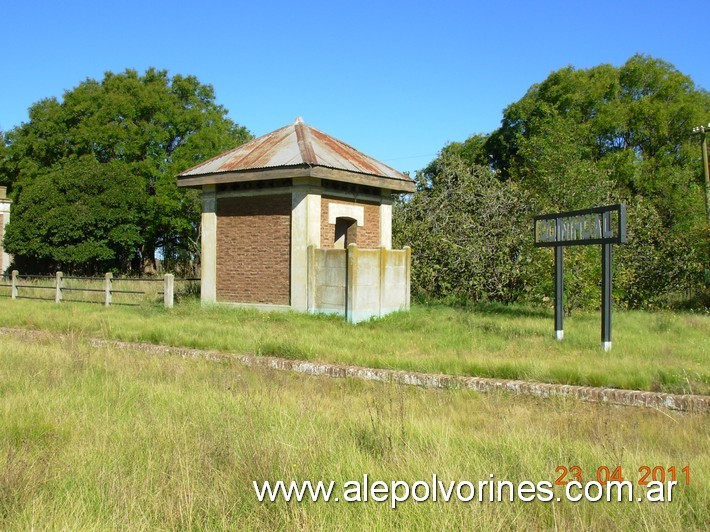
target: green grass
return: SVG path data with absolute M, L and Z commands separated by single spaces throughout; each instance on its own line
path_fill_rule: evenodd
M 239 365 L 92 347 L 76 332 L 57 340 L 47 336 L 29 343 L 4 334 L 0 342 L 0 529 L 356 529 L 628 529 L 699 530 L 707 526 L 710 458 L 706 449 L 710 431 L 709 416 L 583 403 L 559 398 L 543 400 L 509 395 L 420 389 L 247 369 Z M 258 503 L 252 488 L 252 480 L 334 480 L 341 483 L 368 475 L 371 479 L 416 481 L 430 479 L 434 473 L 448 481 L 495 479 L 554 481 L 559 465 L 579 465 L 588 479 L 601 465 L 620 466 L 629 480 L 636 481 L 640 466 L 691 466 L 691 484 L 677 487 L 672 503 L 505 502 L 501 503 L 402 503 L 395 512 L 383 503 Z
M 128 308 L 73 304 L 57 304 L 2 298 L 0 302 L 0 326 L 42 329 L 59 332 L 76 332 L 109 339 L 136 341 L 374 367 L 460 375 L 522 379 L 537 381 L 681 393 L 710 394 L 710 316 L 687 313 L 616 312 L 614 316 L 613 349 L 605 354 L 600 347 L 598 313 L 579 313 L 565 320 L 565 340 L 559 343 L 552 338 L 552 311 L 530 307 L 489 305 L 466 309 L 429 305 L 414 306 L 410 313 L 400 313 L 354 326 L 332 316 L 312 316 L 295 313 L 263 313 L 235 308 L 213 307 L 202 308 L 195 302 L 181 303 L 170 311 L 157 306 Z

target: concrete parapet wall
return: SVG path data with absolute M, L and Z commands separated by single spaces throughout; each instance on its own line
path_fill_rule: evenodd
M 308 311 L 312 313 L 334 313 L 345 315 L 346 301 L 346 285 L 347 281 L 346 264 L 346 249 L 320 249 L 310 246 L 309 251 Z
M 345 315 L 349 321 L 355 323 L 401 310 L 408 310 L 410 303 L 410 274 L 411 252 L 408 247 L 402 250 L 374 249 L 359 249 L 357 245 L 351 243 L 346 250 L 334 250 L 309 247 L 308 273 L 308 311 L 312 313 L 324 312 Z

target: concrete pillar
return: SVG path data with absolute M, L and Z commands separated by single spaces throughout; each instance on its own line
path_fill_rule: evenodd
M 19 274 L 18 270 L 13 270 L 11 273 L 11 298 L 16 300 L 19 294 L 18 291 L 18 278 Z
M 2 244 L 2 240 L 5 234 L 6 227 L 10 220 L 10 213 L 11 201 L 6 196 L 6 187 L 0 187 L 0 273 L 2 273 L 9 268 L 12 258 L 6 253 Z
M 312 245 L 308 246 L 307 259 L 307 272 L 308 276 L 307 299 L 307 309 L 309 313 L 315 312 L 316 302 L 315 303 L 316 281 L 316 247 Z
M 357 296 L 358 280 L 358 246 L 355 244 L 349 244 L 347 249 L 346 264 L 346 304 L 345 306 L 346 320 L 351 323 L 356 323 L 359 319 L 359 313 Z
M 55 300 L 56 303 L 60 303 L 62 299 L 63 272 L 57 270 L 56 275 Z
M 406 284 L 405 293 L 405 306 L 404 310 L 410 310 L 411 288 L 411 247 L 405 245 L 403 249 L 405 252 L 405 280 Z
M 378 312 L 378 316 L 383 316 L 383 306 L 385 305 L 386 293 L 386 284 L 387 258 L 388 250 L 383 248 L 378 249 L 379 255 L 379 293 Z
M 164 298 L 164 308 L 173 308 L 174 302 L 174 274 L 165 274 L 164 279 L 164 288 L 163 292 Z
M 298 183 L 294 180 L 294 189 L 292 195 L 291 234 L 291 250 L 290 305 L 294 310 L 306 312 L 308 308 L 308 246 L 320 247 L 321 195 L 311 190 L 310 182 Z
M 384 248 L 388 250 L 392 249 L 392 207 L 391 200 L 383 200 L 383 202 L 380 206 L 379 212 L 380 224 L 380 240 L 379 247 Z
M 208 303 L 215 303 L 217 299 L 216 290 L 216 274 L 217 232 L 216 199 L 216 189 L 215 185 L 204 185 L 202 192 L 201 242 L 201 301 L 203 304 Z
M 105 274 L 105 287 L 104 285 L 105 299 L 104 304 L 106 307 L 110 306 L 112 298 L 112 283 L 113 273 L 109 272 Z

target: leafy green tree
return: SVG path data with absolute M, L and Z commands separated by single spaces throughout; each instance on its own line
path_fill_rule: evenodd
M 5 137 L 4 133 L 1 129 L 0 132 L 0 155 L 4 156 L 6 148 L 5 143 Z
M 142 177 L 131 173 L 129 168 L 115 161 L 100 164 L 90 154 L 70 161 L 38 176 L 25 188 L 20 188 L 19 195 L 23 200 L 14 206 L 13 218 L 18 217 L 22 222 L 9 224 L 4 244 L 15 254 L 15 266 L 24 271 L 52 271 L 60 269 L 70 272 L 97 274 L 129 262 L 141 240 L 141 206 L 145 204 L 147 197 Z
M 687 186 L 688 175 L 669 172 L 668 168 L 683 168 L 697 164 L 698 151 L 689 134 L 691 125 L 706 118 L 710 112 L 710 95 L 705 91 L 696 88 L 691 80 L 666 62 L 637 54 L 620 68 L 604 65 L 585 70 L 578 70 L 568 67 L 553 73 L 543 82 L 532 86 L 524 97 L 505 110 L 501 128 L 492 134 L 487 144 L 496 169 L 505 177 L 512 177 L 525 183 L 527 187 L 540 187 L 538 180 L 547 178 L 555 187 L 543 184 L 542 189 L 557 188 L 556 207 L 571 208 L 576 200 L 565 196 L 565 184 L 569 190 L 585 173 L 584 169 L 577 170 L 578 161 L 593 166 L 594 171 L 611 179 L 616 189 L 626 193 L 677 200 L 674 188 Z M 549 175 L 553 170 L 547 162 L 554 162 L 554 156 L 564 169 L 550 179 Z M 696 175 L 695 182 L 700 183 L 701 175 Z M 547 158 L 537 159 L 536 154 Z
M 107 72 L 101 82 L 89 79 L 64 94 L 62 101 L 52 98 L 39 101 L 29 109 L 29 121 L 7 133 L 7 150 L 0 171 L 13 188 L 13 216 L 8 228 L 8 250 L 30 271 L 49 266 L 66 268 L 67 264 L 76 271 L 93 270 L 96 266 L 92 262 L 108 256 L 106 250 L 84 253 L 73 246 L 71 237 L 57 233 L 52 245 L 65 249 L 67 254 L 50 253 L 42 244 L 29 240 L 47 234 L 48 227 L 29 229 L 39 222 L 29 217 L 34 208 L 28 202 L 39 202 L 38 209 L 49 212 L 58 200 L 60 204 L 72 204 L 74 192 L 72 178 L 80 190 L 85 184 L 85 175 L 91 175 L 100 180 L 115 178 L 126 184 L 129 175 L 140 179 L 143 196 L 140 202 L 127 201 L 121 204 L 132 211 L 125 215 L 138 227 L 138 238 L 130 237 L 114 242 L 134 247 L 118 253 L 112 244 L 105 249 L 114 249 L 113 267 L 123 271 L 131 259 L 143 269 L 152 269 L 157 249 L 168 250 L 175 257 L 194 258 L 199 251 L 199 193 L 175 187 L 175 175 L 187 168 L 251 138 L 249 132 L 228 118 L 226 109 L 216 103 L 212 86 L 202 84 L 193 76 L 168 76 L 167 72 L 150 68 L 142 76 L 132 69 L 118 74 Z M 52 191 L 67 197 L 60 200 L 39 193 L 47 186 L 47 176 L 63 176 L 68 186 Z M 94 191 L 102 195 L 115 194 L 115 187 L 107 184 Z M 97 172 L 87 159 L 92 159 L 105 173 Z M 90 216 L 86 219 L 98 224 L 99 216 Z M 106 204 L 109 200 L 102 200 L 91 205 Z
M 470 164 L 455 153 L 443 153 L 437 162 L 435 173 L 427 176 L 421 171 L 417 177 L 419 191 L 410 198 L 398 202 L 395 206 L 393 230 L 396 245 L 414 245 L 412 272 L 412 284 L 417 294 L 429 298 L 486 299 L 503 302 L 515 301 L 522 289 L 523 246 L 529 235 L 527 218 L 530 214 L 527 202 L 515 183 L 498 181 L 488 168 Z
M 413 246 L 413 287 L 425 294 L 440 297 L 464 295 L 475 299 L 492 294 L 494 298 L 511 299 L 522 297 L 539 301 L 553 294 L 552 253 L 531 246 L 532 213 L 556 212 L 619 202 L 627 202 L 629 244 L 615 247 L 615 300 L 632 307 L 660 306 L 672 294 L 708 286 L 702 275 L 710 264 L 710 231 L 705 214 L 700 150 L 690 133 L 693 126 L 710 120 L 710 93 L 695 86 L 691 79 L 664 61 L 637 54 L 620 67 L 605 65 L 579 70 L 569 66 L 554 72 L 505 109 L 501 127 L 489 135 L 477 134 L 462 142 L 450 143 L 418 176 L 420 191 L 396 207 L 394 226 L 396 240 Z M 570 247 L 565 249 L 566 310 L 599 306 L 600 250 L 596 247 Z M 485 264 L 498 240 L 515 251 L 516 263 L 499 263 L 514 281 L 514 289 L 502 292 L 494 287 L 505 283 L 484 286 L 469 275 L 492 271 Z M 509 212 L 514 214 L 497 222 L 504 232 L 476 227 L 474 212 Z M 524 203 L 512 205 L 495 193 L 491 178 L 507 185 L 506 192 Z M 478 202 L 481 197 L 494 204 L 484 206 Z M 469 180 L 471 172 L 476 175 L 476 185 Z
M 9 185 L 9 180 L 3 171 L 3 167 L 6 156 L 7 150 L 4 132 L 0 130 L 0 186 L 5 186 Z
M 478 133 L 471 136 L 463 142 L 452 142 L 443 147 L 438 157 L 431 162 L 428 166 L 421 171 L 423 177 L 430 182 L 434 179 L 439 171 L 440 159 L 447 157 L 458 157 L 465 163 L 471 166 L 476 165 L 485 167 L 490 166 L 491 162 L 490 157 L 486 149 L 486 144 L 490 135 Z
M 645 306 L 667 293 L 702 285 L 703 264 L 708 264 L 710 254 L 707 224 L 703 215 L 702 176 L 697 145 L 689 134 L 693 124 L 706 122 L 710 116 L 710 95 L 693 84 L 692 80 L 664 61 L 636 54 L 619 68 L 607 65 L 581 70 L 568 67 L 553 73 L 540 84 L 533 85 L 522 99 L 506 108 L 501 126 L 485 143 L 499 177 L 517 181 L 534 198 L 536 212 L 567 210 L 620 201 L 628 203 L 630 245 L 618 247 L 617 270 L 624 273 L 616 295 L 630 306 Z M 570 249 L 568 254 L 576 258 L 565 263 L 571 284 L 588 279 L 577 291 L 592 295 L 598 259 L 593 251 Z

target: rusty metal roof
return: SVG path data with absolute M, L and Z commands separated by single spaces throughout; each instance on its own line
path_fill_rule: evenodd
M 177 177 L 182 180 L 208 175 L 246 172 L 268 169 L 279 169 L 293 167 L 319 167 L 399 181 L 395 189 L 414 189 L 413 179 L 366 155 L 345 143 L 308 125 L 299 117 L 293 123 L 255 139 L 187 170 Z

